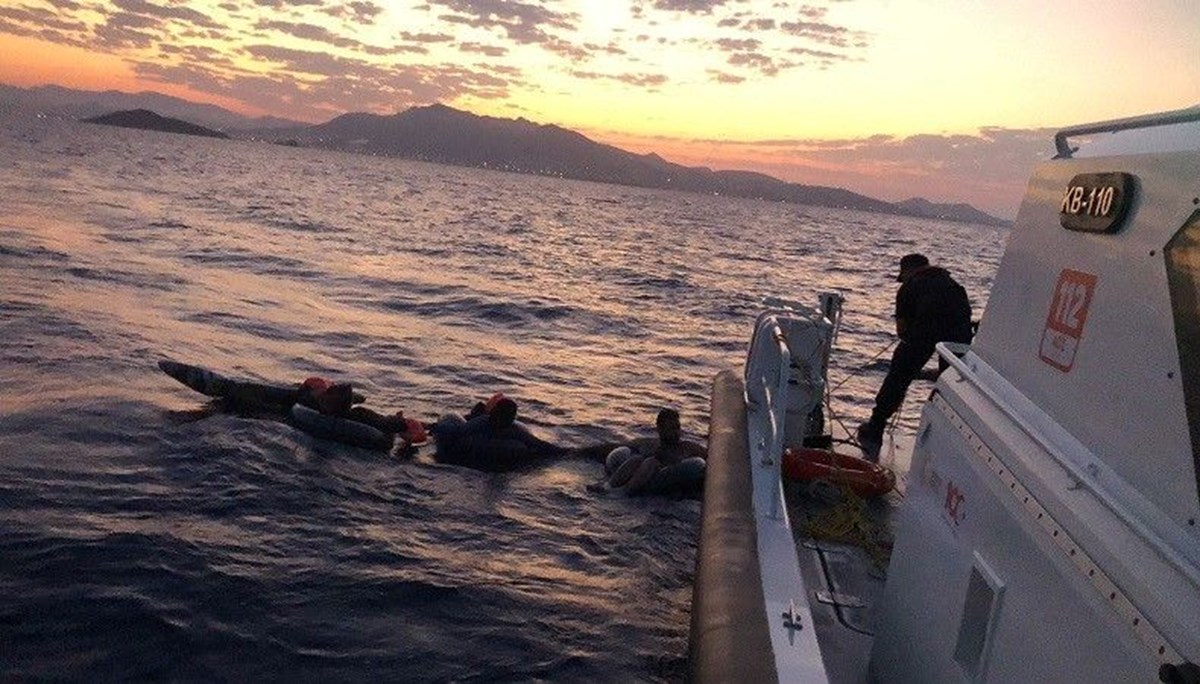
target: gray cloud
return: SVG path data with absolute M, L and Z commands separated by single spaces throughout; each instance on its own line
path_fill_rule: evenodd
M 208 46 L 167 43 L 158 45 L 158 53 L 181 58 L 192 64 L 203 64 L 205 69 L 212 67 L 224 68 L 229 69 L 234 67 L 234 63 L 226 54 Z
M 308 6 L 321 7 L 325 5 L 324 0 L 253 0 L 256 6 L 274 9 L 286 9 L 298 6 Z
M 725 68 L 710 68 L 718 83 L 732 83 L 744 81 L 746 74 L 773 77 L 786 70 L 809 66 L 825 70 L 837 63 L 861 60 L 860 51 L 869 46 L 870 35 L 827 21 L 828 7 L 815 5 L 792 6 L 784 2 L 777 2 L 769 8 L 757 8 L 752 11 L 739 8 L 734 0 L 643 0 L 633 6 L 633 15 L 640 16 L 647 12 L 672 13 L 686 12 L 696 15 L 711 15 L 716 28 L 730 30 L 729 34 L 715 40 L 715 47 L 727 54 Z M 643 42 L 654 40 L 651 36 L 642 33 L 636 40 Z M 796 56 L 812 59 L 796 60 Z M 742 76 L 738 81 L 732 76 Z
M 306 108 L 310 116 L 337 113 L 348 110 L 347 103 L 354 103 L 353 111 L 399 110 L 412 105 L 451 100 L 466 95 L 489 99 L 505 97 L 512 79 L 483 71 L 459 66 L 418 66 L 398 67 L 382 66 L 362 60 L 329 55 L 325 53 L 266 45 L 254 45 L 245 50 L 251 55 L 280 64 L 285 72 L 300 74 L 305 77 L 292 83 L 277 83 L 272 87 L 277 91 L 282 88 L 290 101 Z
M 343 5 L 331 5 L 320 10 L 326 14 L 362 25 L 373 25 L 379 15 L 383 12 L 383 8 L 372 2 L 355 0 Z
M 728 62 L 731 66 L 746 67 L 750 67 L 766 75 L 774 75 L 778 72 L 780 68 L 771 57 L 760 53 L 750 52 L 739 52 L 733 54 L 728 58 Z
M 501 46 L 487 45 L 471 42 L 460 43 L 458 47 L 462 52 L 480 54 L 492 57 L 501 57 L 508 53 L 508 49 Z
M 165 20 L 174 20 L 205 28 L 223 28 L 207 15 L 193 9 L 181 6 L 163 6 L 142 0 L 113 0 L 113 5 L 127 12 L 144 16 Z
M 847 59 L 846 55 L 832 52 L 799 47 L 795 47 L 788 50 L 789 53 L 804 56 L 812 57 L 830 62 L 834 61 Z
M 354 49 L 362 47 L 362 43 L 336 34 L 324 27 L 312 24 L 281 21 L 261 20 L 254 26 L 261 30 L 271 30 L 303 39 L 324 43 L 338 47 Z
M 80 11 L 84 9 L 84 6 L 72 0 L 47 0 L 47 4 L 57 9 L 72 12 Z
M 743 76 L 713 69 L 709 69 L 708 73 L 714 82 L 726 84 L 736 84 L 744 82 L 747 79 Z
M 806 5 L 799 8 L 798 13 L 807 19 L 814 21 L 822 20 L 827 14 L 829 8 L 807 5 Z
M 859 57 L 870 36 L 829 20 L 829 0 L 751 6 L 744 0 L 634 0 L 630 10 L 638 18 L 636 35 L 619 26 L 603 37 L 581 40 L 580 16 L 551 0 L 431 0 L 412 8 L 428 17 L 397 32 L 393 44 L 364 44 L 356 27 L 377 23 L 388 6 L 379 0 L 254 0 L 247 2 L 221 0 L 199 12 L 179 0 L 114 0 L 110 5 L 91 0 L 16 0 L 22 5 L 0 8 L 0 31 L 108 52 L 127 59 L 143 76 L 165 83 L 177 77 L 180 84 L 217 96 L 239 99 L 283 116 L 312 116 L 314 112 L 391 108 L 398 102 L 461 97 L 496 98 L 518 84 L 535 87 L 516 63 L 502 64 L 504 58 L 527 46 L 556 57 L 554 68 L 578 78 L 606 80 L 646 89 L 661 88 L 670 78 L 653 66 L 653 52 L 673 49 L 702 52 L 696 57 L 698 74 L 716 83 L 735 84 L 797 68 L 824 68 Z M 476 65 L 409 64 L 401 55 L 431 55 L 434 44 L 453 45 L 460 55 L 481 56 Z M 666 30 L 682 14 L 723 32 L 715 39 L 673 39 Z M 276 78 L 267 81 L 234 65 L 247 57 L 264 61 Z M 156 49 L 161 65 L 152 65 L 134 50 Z M 304 8 L 324 13 L 333 20 L 314 21 Z M 288 47 L 290 39 L 310 41 L 303 50 Z M 612 66 L 607 58 L 621 56 L 624 66 Z M 471 27 L 485 34 L 467 35 L 460 27 Z M 374 86 L 384 91 L 377 98 L 366 91 Z
M 848 28 L 821 22 L 803 21 L 783 22 L 779 27 L 785 32 L 795 36 L 837 47 L 865 47 L 867 37 L 864 33 L 852 31 Z
M 761 41 L 751 38 L 742 39 L 722 38 L 717 41 L 717 46 L 726 51 L 744 51 L 757 50 L 761 45 Z
M 31 35 L 41 29 L 48 28 L 69 32 L 83 31 L 88 29 L 88 24 L 81 20 L 65 17 L 60 14 L 44 9 L 25 6 L 23 7 L 0 7 L 0 17 L 9 20 L 9 25 L 25 32 L 21 35 Z
M 452 14 L 440 16 L 443 20 L 460 23 L 476 28 L 500 29 L 510 39 L 520 44 L 536 44 L 548 42 L 555 31 L 574 32 L 579 17 L 573 13 L 556 12 L 540 5 L 514 0 L 434 0 L 430 4 L 450 10 Z
M 725 5 L 732 1 L 735 2 L 739 0 L 652 0 L 651 5 L 654 9 L 668 11 L 695 13 L 711 13 L 714 9 Z
M 620 82 L 635 86 L 654 89 L 665 84 L 669 80 L 665 75 L 657 74 L 614 74 L 577 70 L 573 70 L 570 75 L 587 80 L 603 80 Z
M 449 42 L 453 40 L 453 36 L 442 33 L 414 33 L 403 31 L 399 34 L 402 39 L 410 42 L 423 43 L 434 43 Z
M 109 49 L 135 48 L 142 49 L 151 47 L 159 42 L 161 34 L 158 30 L 162 22 L 157 18 L 125 12 L 120 12 L 107 17 L 104 23 L 93 29 L 100 45 Z M 140 29 L 155 29 L 151 33 Z
M 333 76 L 344 73 L 352 68 L 365 68 L 374 69 L 379 68 L 360 60 L 353 60 L 323 52 L 282 47 L 271 45 L 249 45 L 244 50 L 247 54 L 282 65 L 289 71 L 304 74 Z

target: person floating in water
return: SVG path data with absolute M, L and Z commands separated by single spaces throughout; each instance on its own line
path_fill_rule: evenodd
M 868 460 L 877 461 L 882 444 L 883 433 L 888 421 L 901 405 L 909 386 L 933 354 L 937 343 L 943 341 L 968 343 L 972 340 L 971 306 L 965 289 L 943 268 L 931 265 L 926 256 L 915 253 L 906 255 L 901 260 L 897 281 L 902 283 L 896 294 L 895 313 L 896 333 L 900 340 L 893 354 L 888 372 L 877 394 L 870 419 L 857 428 L 856 437 Z M 939 371 L 945 368 L 945 362 L 939 358 Z
M 316 410 L 323 415 L 347 419 L 374 428 L 393 440 L 399 435 L 407 445 L 424 441 L 426 438 L 424 426 L 418 421 L 405 418 L 403 411 L 398 411 L 393 414 L 382 414 L 359 404 L 351 384 L 345 382 L 335 383 L 320 377 L 310 377 L 300 385 L 295 402 Z
M 479 404 L 465 417 L 452 414 L 444 416 L 428 430 L 434 435 L 436 446 L 435 457 L 439 462 L 465 466 L 492 472 L 509 471 L 547 459 L 562 456 L 568 453 L 567 449 L 536 436 L 523 424 L 516 420 L 518 409 L 516 402 L 498 393 L 485 404 Z
M 391 448 L 397 435 L 407 444 L 425 441 L 423 426 L 417 421 L 404 418 L 402 411 L 386 415 L 359 405 L 366 400 L 348 383 L 335 383 L 320 377 L 312 377 L 296 385 L 271 385 L 232 379 L 200 367 L 164 359 L 157 362 L 161 370 L 192 389 L 214 398 L 213 402 L 202 410 L 187 412 L 186 420 L 198 420 L 218 411 L 232 412 L 243 416 L 285 420 L 307 431 L 340 433 L 329 426 L 337 427 L 339 419 L 373 428 L 367 433 L 372 448 Z M 296 406 L 308 407 L 308 416 L 324 416 L 314 422 L 328 424 L 324 430 L 296 417 Z
M 657 437 L 636 439 L 625 443 L 598 445 L 579 450 L 582 456 L 594 458 L 603 453 L 606 477 L 600 488 L 630 495 L 652 494 L 697 495 L 700 491 L 706 466 L 707 450 L 700 444 L 682 439 L 680 415 L 675 409 L 665 408 L 659 411 L 656 420 Z

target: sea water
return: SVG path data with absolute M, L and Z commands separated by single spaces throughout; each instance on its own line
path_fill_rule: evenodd
M 658 408 L 677 407 L 688 439 L 705 440 L 711 379 L 718 370 L 739 367 L 761 296 L 775 295 L 814 304 L 817 292 L 837 290 L 847 298 L 833 365 L 831 418 L 851 426 L 865 417 L 888 360 L 897 257 L 922 250 L 964 283 L 980 315 L 1008 232 L 1001 229 L 823 208 L 614 186 L 239 141 L 224 141 L 55 121 L 8 121 L 0 135 L 0 678 L 337 681 L 551 680 L 668 681 L 683 677 L 700 501 L 592 494 L 601 466 L 573 459 L 504 475 L 436 464 L 426 448 L 410 461 L 315 439 L 281 422 L 201 411 L 207 400 L 157 370 L 165 357 L 260 381 L 291 384 L 313 374 L 352 382 L 375 408 L 430 420 L 501 391 L 519 402 L 521 418 L 543 437 L 571 446 L 650 435 Z M 915 384 L 899 426 L 911 431 L 926 384 Z

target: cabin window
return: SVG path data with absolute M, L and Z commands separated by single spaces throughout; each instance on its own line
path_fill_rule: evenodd
M 1180 363 L 1181 382 L 1183 390 L 1193 456 L 1193 471 L 1200 492 L 1200 211 L 1195 211 L 1169 241 L 1163 251 L 1166 267 L 1175 327 L 1175 336 Z
M 970 681 L 982 681 L 985 674 L 988 650 L 999 615 L 1000 601 L 1003 591 L 1003 584 L 977 551 L 974 558 L 963 606 L 963 611 L 954 654 L 955 661 L 960 665 Z

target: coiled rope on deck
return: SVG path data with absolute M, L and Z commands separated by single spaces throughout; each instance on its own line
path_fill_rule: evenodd
M 839 500 L 826 510 L 806 520 L 803 526 L 804 532 L 814 539 L 845 544 L 862 548 L 878 569 L 886 568 L 891 552 L 891 542 L 887 528 L 869 515 L 866 500 L 845 486 L 819 480 L 809 485 L 834 487 L 839 493 Z
M 808 484 L 810 488 L 822 486 L 832 488 L 838 492 L 838 500 L 826 510 L 809 518 L 803 525 L 804 532 L 813 539 L 845 544 L 862 548 L 877 569 L 885 569 L 891 554 L 891 541 L 887 528 L 869 515 L 866 500 L 846 486 L 823 480 Z M 898 339 L 894 338 L 881 348 L 863 364 L 852 371 L 838 383 L 827 387 L 824 398 L 826 414 L 839 425 L 846 435 L 852 434 L 840 417 L 832 409 L 832 394 L 847 382 L 861 373 L 898 343 Z M 896 429 L 901 410 L 896 411 L 886 431 L 889 435 Z M 855 439 L 840 440 L 861 448 Z M 831 459 L 836 468 L 840 469 L 836 459 Z M 892 451 L 895 440 L 889 440 Z

